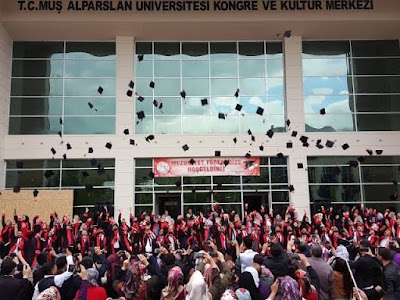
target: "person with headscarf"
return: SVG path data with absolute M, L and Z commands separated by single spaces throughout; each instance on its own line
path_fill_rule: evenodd
M 235 293 L 236 299 L 241 300 L 252 300 L 251 294 L 250 293 L 247 289 L 243 288 L 238 288 L 240 289 L 237 289 Z
M 61 300 L 61 296 L 58 290 L 55 286 L 52 286 L 41 292 L 37 298 L 37 300 Z
M 209 291 L 212 296 L 212 299 L 217 300 L 219 300 L 222 294 L 220 271 L 213 257 L 209 256 L 211 255 L 205 252 L 204 256 L 206 264 L 204 268 L 204 274 L 203 274 Z
M 280 295 L 280 300 L 301 300 L 302 298 L 300 291 L 299 285 L 298 284 L 292 277 L 288 276 L 286 276 L 278 278 L 278 287 L 279 285 L 278 291 L 278 295 Z M 270 294 L 269 299 L 273 299 Z
M 229 289 L 225 291 L 221 297 L 221 300 L 238 300 L 238 298 L 235 293 L 232 289 Z
M 80 287 L 75 298 L 77 300 L 85 299 L 86 300 L 106 300 L 107 296 L 106 292 L 104 288 L 99 286 L 97 282 L 99 274 L 95 268 L 90 268 L 86 270 L 84 266 L 80 264 L 81 271 L 79 275 L 82 279 L 81 287 Z
M 119 296 L 124 297 L 128 300 L 141 300 L 146 299 L 147 291 L 147 285 L 145 280 L 146 271 L 146 267 L 140 264 L 140 262 L 136 260 L 130 262 L 128 257 L 124 262 L 120 272 L 117 274 L 113 285 Z
M 207 285 L 203 276 L 200 271 L 195 271 L 190 278 L 189 282 L 186 286 L 186 290 L 187 294 L 185 300 L 213 300 L 212 296 L 211 295 L 208 291 Z
M 173 267 L 168 273 L 168 286 L 163 289 L 162 292 L 161 296 L 161 300 L 184 300 L 185 298 L 186 293 L 183 285 L 184 277 L 182 271 L 179 267 Z

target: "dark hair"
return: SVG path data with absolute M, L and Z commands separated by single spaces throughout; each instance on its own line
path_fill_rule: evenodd
M 298 245 L 297 249 L 302 253 L 307 250 L 307 243 L 305 241 L 301 240 L 300 240 L 298 244 Z
M 15 268 L 16 266 L 16 264 L 11 257 L 8 257 L 4 259 L 1 265 L 1 274 L 6 275 L 10 275 Z
M 346 293 L 351 295 L 353 285 L 350 273 L 345 261 L 345 260 L 341 259 L 343 258 L 337 257 L 334 262 L 333 266 L 333 270 L 335 271 L 343 274 L 343 285 L 346 292 Z
M 382 259 L 386 261 L 390 261 L 392 258 L 392 254 L 391 250 L 383 247 L 379 247 L 378 249 L 378 253 L 382 258 Z
M 89 256 L 85 256 L 84 258 L 83 256 L 81 263 L 85 268 L 86 269 L 93 268 L 93 264 L 94 264 L 93 258 Z
M 251 249 L 252 247 L 252 240 L 251 236 L 247 236 L 243 238 L 243 243 L 244 245 L 247 249 Z
M 47 260 L 47 255 L 44 253 L 42 252 L 38 254 L 37 257 L 37 262 L 41 267 Z
M 264 258 L 263 255 L 259 254 L 256 254 L 253 259 L 253 262 L 258 264 L 263 265 Z
M 312 256 L 316 257 L 318 258 L 322 256 L 322 250 L 321 246 L 320 246 L 317 244 L 313 244 L 310 249 L 312 254 Z
M 44 275 L 51 275 L 52 270 L 55 265 L 53 262 L 49 261 L 45 262 L 41 267 L 42 272 L 43 270 Z
M 59 268 L 59 270 L 66 266 L 67 265 L 67 261 L 66 256 L 61 256 L 56 259 L 56 264 L 58 270 Z
M 163 260 L 165 264 L 166 265 L 168 266 L 176 264 L 175 263 L 175 257 L 172 253 L 168 253 L 168 254 L 163 255 Z

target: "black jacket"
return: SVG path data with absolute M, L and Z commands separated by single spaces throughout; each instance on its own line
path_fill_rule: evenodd
M 360 258 L 354 262 L 349 262 L 351 268 L 355 270 L 355 274 L 354 276 L 358 286 L 361 289 L 369 287 L 373 285 L 375 287 L 378 285 L 382 286 L 382 272 L 380 264 L 372 257 L 368 255 L 363 255 L 365 256 L 360 256 Z
M 17 279 L 11 276 L 0 276 L 0 288 L 1 294 L 0 298 L 10 300 L 31 300 L 33 295 L 34 290 L 32 285 L 28 279 Z
M 291 262 L 287 253 L 282 253 L 281 255 L 277 257 L 271 256 L 266 259 L 264 257 L 264 265 L 271 271 L 275 278 L 280 277 L 286 276 L 287 275 L 292 276 L 294 271 L 294 270 L 291 266 Z
M 390 298 L 396 292 L 400 292 L 400 268 L 393 262 L 391 262 L 383 268 L 383 288 L 385 296 L 385 298 Z

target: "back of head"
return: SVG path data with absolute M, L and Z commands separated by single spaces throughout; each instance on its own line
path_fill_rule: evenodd
M 65 266 L 66 268 L 67 263 L 66 256 L 61 256 L 56 259 L 56 265 L 58 270 L 60 270 L 64 268 Z
M 302 253 L 306 251 L 307 249 L 307 244 L 304 240 L 300 240 L 298 246 L 298 251 Z
M 92 257 L 86 256 L 84 258 L 83 256 L 81 263 L 85 268 L 86 269 L 93 268 L 94 261 L 93 261 Z
M 16 265 L 12 258 L 10 257 L 8 257 L 4 259 L 1 265 L 1 274 L 4 275 L 12 275 L 12 273 L 16 267 Z
M 369 250 L 370 248 L 370 244 L 368 240 L 361 240 L 360 242 L 360 246 L 359 248 L 360 252 L 365 252 Z
M 272 256 L 274 257 L 278 257 L 282 254 L 283 248 L 280 243 L 276 243 L 272 245 L 270 249 L 271 253 Z
M 171 253 L 169 253 L 163 256 L 163 260 L 165 264 L 165 265 L 170 266 L 175 264 L 175 256 Z
M 200 272 L 201 271 L 195 271 L 190 278 L 190 279 L 187 285 L 186 284 L 187 298 L 185 298 L 189 300 L 194 299 L 203 299 L 206 295 L 207 290 L 206 287 L 206 283 L 203 276 Z
M 378 255 L 381 256 L 382 259 L 386 261 L 390 261 L 392 258 L 392 254 L 391 250 L 383 247 L 379 247 L 378 250 Z
M 260 254 L 256 254 L 253 259 L 253 262 L 259 264 L 259 265 L 263 265 L 264 257 L 264 256 Z
M 252 241 L 251 236 L 247 236 L 243 238 L 243 242 L 244 246 L 248 249 L 251 249 L 252 247 Z
M 44 263 L 41 267 L 42 271 L 43 271 L 44 275 L 52 275 L 53 269 L 55 265 L 53 262 L 48 261 Z
M 313 244 L 311 247 L 310 252 L 311 250 L 311 255 L 314 257 L 318 258 L 322 257 L 322 250 L 321 246 L 320 246 L 317 244 Z
M 37 256 L 37 263 L 41 266 L 47 261 L 47 257 L 46 254 L 41 252 L 41 254 L 40 252 Z

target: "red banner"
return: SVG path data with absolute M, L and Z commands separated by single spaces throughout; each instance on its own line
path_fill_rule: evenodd
M 231 175 L 236 176 L 240 175 L 251 176 L 260 176 L 260 157 L 240 158 L 235 157 L 233 158 L 223 158 L 215 157 L 213 158 L 197 158 L 193 159 L 183 158 L 154 158 L 154 171 L 155 177 L 168 177 L 191 176 L 224 176 Z

